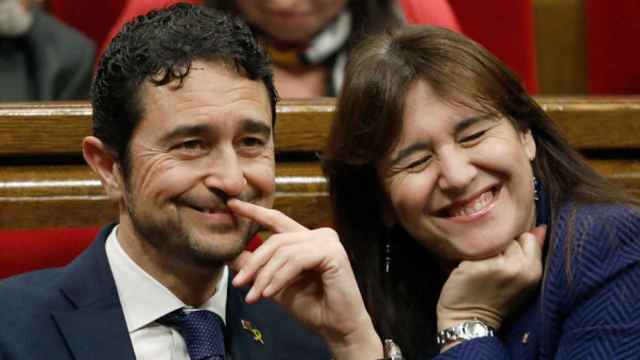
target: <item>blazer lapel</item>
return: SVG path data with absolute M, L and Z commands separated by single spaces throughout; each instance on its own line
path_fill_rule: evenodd
M 109 226 L 102 230 L 89 249 L 68 266 L 62 282 L 61 293 L 68 299 L 72 306 L 72 310 L 51 312 L 75 359 L 135 359 L 135 357 L 116 289 L 114 280 L 106 258 L 105 241 L 113 226 Z
M 273 359 L 277 358 L 274 353 L 274 344 L 275 340 L 269 330 L 268 325 L 263 323 L 264 316 L 260 312 L 260 304 L 248 305 L 243 301 L 248 289 L 237 289 L 231 285 L 231 281 L 233 274 L 230 272 L 229 286 L 227 295 L 226 316 L 225 343 L 228 353 L 233 360 L 250 360 Z
M 107 309 L 98 309 L 80 310 L 62 313 L 60 312 L 52 314 L 58 325 L 75 359 L 81 360 L 88 359 L 104 360 L 121 359 L 135 359 L 130 340 L 125 326 L 123 332 L 123 321 L 121 309 L 116 307 Z

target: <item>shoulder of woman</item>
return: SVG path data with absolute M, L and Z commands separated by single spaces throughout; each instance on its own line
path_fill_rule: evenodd
M 632 206 L 621 204 L 580 204 L 573 202 L 564 205 L 558 212 L 553 226 L 547 270 L 547 277 L 562 279 L 562 283 L 569 284 L 569 288 L 579 292 L 588 291 L 611 281 L 622 272 L 628 271 L 636 271 L 640 280 L 640 209 Z

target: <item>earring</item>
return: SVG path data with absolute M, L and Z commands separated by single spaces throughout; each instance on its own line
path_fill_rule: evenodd
M 385 273 L 389 273 L 390 272 L 391 262 L 392 261 L 391 254 L 391 240 L 389 235 L 386 239 L 385 248 Z
M 539 199 L 539 189 L 538 191 L 539 185 L 538 181 L 535 176 L 533 178 L 533 191 L 534 189 L 533 198 L 536 201 L 540 200 Z

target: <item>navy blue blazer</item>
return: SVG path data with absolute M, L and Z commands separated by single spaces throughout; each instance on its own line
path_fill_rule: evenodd
M 106 257 L 105 241 L 113 225 L 103 229 L 89 248 L 65 268 L 38 271 L 14 277 L 0 282 L 0 360 L 54 359 L 65 359 L 118 360 L 135 358 L 113 277 Z M 320 338 L 301 328 L 276 304 L 265 300 L 253 305 L 246 305 L 243 300 L 248 289 L 237 289 L 230 285 L 228 289 L 225 338 L 227 348 L 233 360 L 296 359 L 329 359 L 330 355 Z M 262 333 L 263 344 L 256 340 L 252 332 L 243 328 L 241 320 L 246 320 Z
M 495 338 L 482 338 L 464 342 L 439 355 L 434 359 L 523 359 L 640 359 L 640 215 L 637 211 L 624 206 L 606 205 L 575 206 L 571 204 L 564 207 L 557 217 L 545 265 L 546 269 L 542 286 L 537 295 L 502 327 Z M 576 240 L 570 249 L 565 241 L 570 236 Z M 566 257 L 567 251 L 571 251 L 571 261 L 567 264 Z

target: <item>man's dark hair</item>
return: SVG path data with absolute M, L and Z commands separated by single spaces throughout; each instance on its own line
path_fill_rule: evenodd
M 263 82 L 270 96 L 272 115 L 274 123 L 277 94 L 274 86 L 270 57 L 257 44 L 249 28 L 242 22 L 234 17 L 209 8 L 182 3 L 160 10 L 154 10 L 127 23 L 112 41 L 101 58 L 91 90 L 93 113 L 93 133 L 116 153 L 126 175 L 129 169 L 128 148 L 133 133 L 144 115 L 145 110 L 142 103 L 142 91 L 145 80 L 158 87 L 177 81 L 176 86 L 180 87 L 195 60 L 225 63 L 235 68 L 238 73 L 252 80 L 259 80 Z

